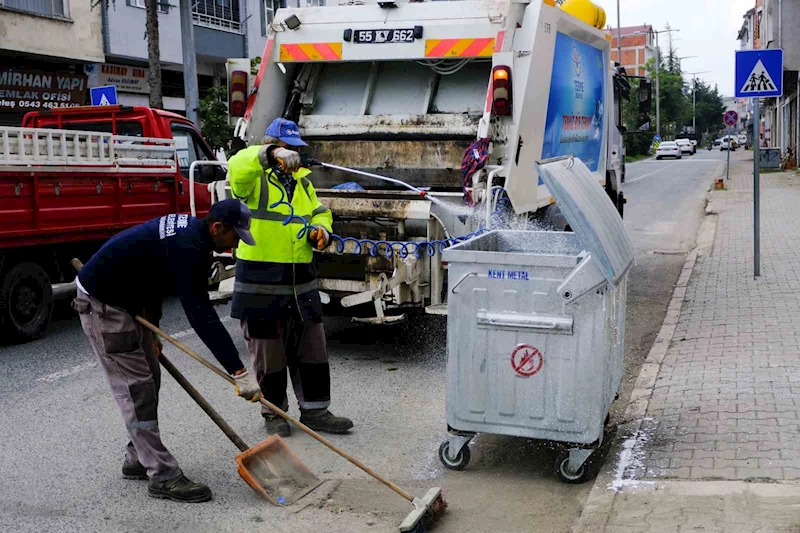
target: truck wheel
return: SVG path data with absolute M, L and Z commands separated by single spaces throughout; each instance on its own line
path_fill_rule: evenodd
M 53 295 L 50 280 L 45 271 L 36 264 L 27 262 L 16 264 L 5 271 L 0 280 L 0 322 L 6 335 L 21 341 L 32 340 L 41 336 L 48 328 L 51 318 L 53 306 Z

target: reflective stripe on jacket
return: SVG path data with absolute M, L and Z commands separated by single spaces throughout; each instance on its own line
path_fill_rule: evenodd
M 237 249 L 237 257 L 248 261 L 305 264 L 312 262 L 313 250 L 307 236 L 297 237 L 298 231 L 302 229 L 302 223 L 296 219 L 284 225 L 291 212 L 289 206 L 284 204 L 272 206 L 281 200 L 288 202 L 287 192 L 271 169 L 264 169 L 268 165 L 265 146 L 252 146 L 238 152 L 229 161 L 229 179 L 233 195 L 245 202 L 252 212 L 251 231 L 256 242 L 254 247 L 241 242 Z M 295 216 L 301 217 L 315 226 L 321 226 L 330 232 L 332 228 L 332 212 L 318 201 L 314 188 L 307 176 L 312 172 L 308 169 L 301 168 L 292 175 L 297 183 L 291 203 Z

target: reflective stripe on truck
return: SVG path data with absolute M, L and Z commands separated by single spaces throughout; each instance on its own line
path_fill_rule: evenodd
M 342 42 L 334 42 L 330 43 L 313 43 L 291 44 L 280 44 L 280 61 L 285 62 L 300 61 L 298 62 L 321 61 L 337 61 L 342 59 Z
M 425 43 L 425 58 L 443 58 L 490 57 L 493 52 L 495 39 L 491 38 L 477 38 L 473 39 L 427 39 Z

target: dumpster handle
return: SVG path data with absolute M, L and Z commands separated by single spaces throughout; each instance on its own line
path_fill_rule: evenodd
M 456 294 L 456 288 L 469 277 L 473 275 L 478 276 L 477 272 L 471 272 L 466 274 L 455 284 L 451 290 L 452 294 Z

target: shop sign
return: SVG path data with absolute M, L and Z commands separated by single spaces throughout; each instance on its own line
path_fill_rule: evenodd
M 86 96 L 87 80 L 85 75 L 66 72 L 48 72 L 32 69 L 22 69 L 0 66 L 0 110 L 22 110 L 47 108 L 72 107 L 84 105 Z
M 90 87 L 97 87 L 113 85 L 116 86 L 119 92 L 149 94 L 148 72 L 146 68 L 105 63 L 85 65 L 84 70 L 88 77 L 88 82 Z

